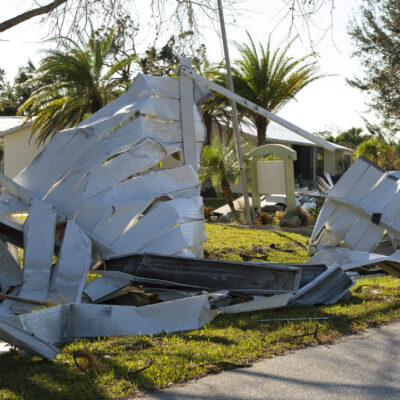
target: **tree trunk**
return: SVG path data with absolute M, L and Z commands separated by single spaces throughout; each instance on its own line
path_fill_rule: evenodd
M 269 120 L 265 119 L 266 118 L 260 116 L 260 118 L 257 118 L 256 122 L 257 136 L 257 146 L 259 147 L 266 144 L 266 133 L 267 127 L 269 123 Z
M 231 188 L 229 182 L 229 181 L 224 178 L 221 181 L 221 188 L 225 198 L 231 210 L 232 214 L 233 217 L 236 222 L 239 222 L 239 218 L 237 213 L 234 207 Z
M 204 145 L 211 145 L 212 139 L 212 117 L 211 113 L 206 111 L 206 112 L 203 113 L 203 116 L 206 128 L 206 139 Z

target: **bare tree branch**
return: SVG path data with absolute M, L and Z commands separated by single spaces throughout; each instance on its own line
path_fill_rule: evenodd
M 50 13 L 52 11 L 64 3 L 69 0 L 54 0 L 53 2 L 41 7 L 36 8 L 25 12 L 17 16 L 5 21 L 0 24 L 0 32 L 3 32 L 13 27 L 34 17 Z

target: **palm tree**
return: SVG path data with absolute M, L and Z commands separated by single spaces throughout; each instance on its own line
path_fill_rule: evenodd
M 213 138 L 213 127 L 218 126 L 220 141 L 223 142 L 229 143 L 233 134 L 230 121 L 231 121 L 231 112 L 226 106 L 226 101 L 225 97 L 215 92 L 212 97 L 208 98 L 201 106 L 202 114 L 206 128 L 206 136 L 205 145 L 211 145 Z M 213 64 L 208 60 L 205 46 L 201 44 L 197 58 L 193 58 L 193 70 L 204 77 L 211 81 L 217 81 L 221 76 L 221 64 Z M 223 139 L 222 131 L 222 127 L 226 127 L 226 135 Z
M 235 183 L 237 182 L 240 175 L 240 170 L 236 155 L 233 146 L 226 146 L 220 142 L 217 136 L 212 142 L 212 144 L 204 147 L 202 155 L 202 160 L 199 174 L 202 182 L 206 179 L 211 179 L 213 186 L 220 186 L 223 194 L 231 210 L 233 218 L 237 222 L 239 218 L 237 213 L 234 207 L 230 182 Z
M 119 78 L 115 74 L 131 63 L 135 57 L 134 55 L 126 57 L 110 67 L 107 65 L 113 53 L 116 36 L 115 31 L 110 30 L 102 38 L 93 29 L 86 43 L 82 40 L 76 41 L 65 37 L 56 39 L 62 41 L 59 49 L 46 51 L 46 55 L 29 84 L 34 84 L 38 87 L 18 110 L 19 114 L 24 114 L 28 119 L 33 118 L 32 133 L 35 140 L 38 144 L 42 144 L 59 130 L 74 126 L 91 114 L 97 111 L 119 95 L 128 85 L 127 79 Z
M 310 83 L 324 76 L 316 74 L 318 69 L 315 61 L 309 61 L 311 54 L 299 59 L 295 59 L 287 55 L 293 41 L 282 49 L 271 50 L 271 41 L 269 37 L 265 49 L 260 42 L 258 51 L 251 37 L 248 33 L 250 44 L 236 44 L 242 58 L 236 61 L 233 73 L 235 92 L 243 97 L 272 112 L 276 113 L 302 89 Z M 241 112 L 252 121 L 257 130 L 258 147 L 266 143 L 266 132 L 269 121 L 263 117 L 250 110 L 241 107 Z

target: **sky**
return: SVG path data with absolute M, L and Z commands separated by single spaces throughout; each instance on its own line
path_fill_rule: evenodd
M 314 44 L 313 48 L 318 54 L 317 58 L 321 74 L 330 75 L 312 83 L 302 91 L 277 114 L 311 132 L 328 130 L 336 133 L 354 126 L 361 127 L 365 126 L 361 116 L 374 120 L 366 111 L 363 94 L 347 85 L 345 79 L 363 74 L 358 59 L 350 57 L 353 49 L 347 30 L 348 21 L 358 7 L 360 0 L 336 0 L 334 10 L 327 6 L 322 8 L 309 26 L 310 34 L 299 19 L 296 26 L 299 37 L 293 44 L 289 54 L 295 57 L 305 56 L 312 51 L 309 38 L 313 39 Z M 234 42 L 242 43 L 247 41 L 247 31 L 255 41 L 265 44 L 270 33 L 272 37 L 272 45 L 279 48 L 286 43 L 291 19 L 284 18 L 287 8 L 282 0 L 243 0 L 234 12 L 226 11 L 227 32 L 231 59 L 239 58 Z M 12 81 L 19 67 L 30 59 L 37 64 L 41 57 L 41 50 L 48 48 L 49 44 L 42 41 L 47 32 L 47 27 L 42 25 L 37 17 L 0 34 L 0 67 L 6 70 L 7 78 Z M 203 37 L 201 39 L 206 45 L 210 61 L 218 62 L 223 58 L 222 44 L 218 31 L 218 24 L 211 24 L 205 16 L 200 16 L 198 20 Z M 23 12 L 27 1 L 19 0 L 0 0 L 1 11 L 0 22 Z M 138 51 L 146 49 L 153 31 L 151 26 L 144 23 L 140 25 L 142 35 Z M 141 9 L 144 0 L 139 0 L 133 14 L 143 19 L 148 19 L 148 7 Z M 171 32 L 165 32 L 166 39 Z

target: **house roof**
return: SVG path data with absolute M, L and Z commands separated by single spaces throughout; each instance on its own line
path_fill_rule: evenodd
M 2 137 L 6 135 L 14 132 L 22 128 L 28 127 L 32 125 L 32 121 L 28 121 L 24 123 L 25 119 L 25 117 L 21 116 L 0 116 L 0 137 Z
M 277 124 L 270 120 L 267 130 L 266 134 L 266 138 L 267 142 L 279 143 L 286 144 L 292 144 L 303 145 L 308 146 L 319 147 L 318 145 L 310 140 L 303 137 Z M 246 120 L 241 122 L 241 128 L 244 135 L 246 137 L 249 139 L 255 139 L 257 135 L 257 132 L 255 127 L 250 121 Z M 337 150 L 344 150 L 352 152 L 355 150 L 330 142 Z

